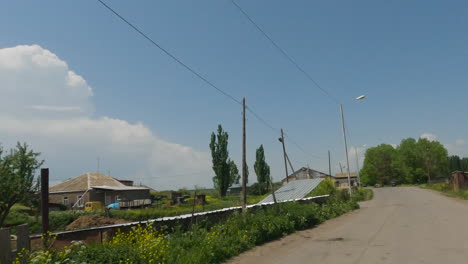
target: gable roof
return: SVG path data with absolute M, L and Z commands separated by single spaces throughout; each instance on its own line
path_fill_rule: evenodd
M 109 176 L 103 174 L 97 173 L 86 173 L 79 176 L 68 180 L 64 182 L 49 188 L 49 193 L 58 192 L 86 191 L 94 186 L 96 186 L 120 187 L 121 188 L 128 187 L 115 179 Z

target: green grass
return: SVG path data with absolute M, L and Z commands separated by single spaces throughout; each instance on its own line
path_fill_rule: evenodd
M 296 231 L 306 229 L 321 223 L 326 220 L 336 217 L 359 207 L 355 199 L 344 199 L 339 195 L 333 195 L 324 205 L 318 205 L 314 203 L 308 204 L 301 204 L 294 202 L 281 204 L 277 206 L 245 213 L 237 213 L 218 223 L 210 226 L 200 225 L 194 225 L 187 233 L 181 229 L 169 234 L 156 231 L 151 227 L 138 227 L 127 233 L 119 233 L 109 241 L 101 244 L 78 245 L 58 251 L 37 251 L 32 254 L 25 253 L 27 261 L 38 263 L 171 263 L 221 263 L 242 252 L 269 241 L 277 239 Z
M 132 221 L 140 221 L 158 218 L 162 217 L 173 216 L 192 213 L 193 207 L 193 198 L 189 198 L 186 204 L 173 206 L 166 206 L 164 202 L 159 202 L 159 205 L 154 208 L 140 209 L 116 210 L 111 210 L 111 217 L 120 219 L 124 219 Z M 5 222 L 5 226 L 12 227 L 12 233 L 15 233 L 15 226 L 22 224 L 29 224 L 30 233 L 41 233 L 41 217 L 31 216 L 31 208 L 18 204 L 13 206 Z M 67 226 L 79 217 L 83 215 L 104 215 L 104 211 L 85 211 L 81 210 L 69 211 L 52 211 L 49 215 L 50 231 L 56 231 L 65 230 Z M 221 198 L 217 198 L 209 196 L 206 197 L 208 203 L 203 206 L 199 205 L 195 205 L 195 212 L 209 211 L 214 210 L 241 205 L 239 194 Z M 248 204 L 256 204 L 266 196 L 261 196 L 247 195 Z
M 186 204 L 181 205 L 169 206 L 163 204 L 156 208 L 139 209 L 121 210 L 111 210 L 111 217 L 116 218 L 139 221 L 158 218 L 192 213 L 193 207 L 193 198 L 189 198 Z M 209 196 L 206 196 L 207 205 L 195 205 L 195 212 L 210 211 L 230 207 L 239 206 L 241 205 L 240 196 L 236 195 L 232 195 L 221 198 L 217 198 Z M 247 204 L 255 204 L 262 200 L 266 196 L 257 196 L 249 195 L 247 198 Z
M 329 179 L 324 179 L 316 188 L 309 193 L 306 197 L 311 197 L 323 195 L 339 195 L 343 196 L 343 199 L 347 199 L 348 193 L 348 189 L 344 189 L 340 190 L 336 188 L 333 180 Z M 357 187 L 353 192 L 353 196 L 352 196 L 355 201 L 362 201 L 371 200 L 373 197 L 373 191 L 367 188 Z
M 465 190 L 461 189 L 458 191 L 453 191 L 452 187 L 449 185 L 444 183 L 441 183 L 437 184 L 422 184 L 418 186 L 425 189 L 429 189 L 441 192 L 442 193 L 447 196 L 452 197 L 468 200 L 468 190 Z

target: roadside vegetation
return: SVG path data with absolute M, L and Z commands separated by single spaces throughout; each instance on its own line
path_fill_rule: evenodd
M 17 259 L 17 263 L 25 263 L 30 261 L 36 263 L 179 263 L 220 263 L 247 250 L 264 243 L 279 238 L 296 231 L 312 227 L 319 224 L 328 219 L 336 217 L 359 207 L 356 198 L 350 199 L 346 191 L 339 191 L 335 189 L 330 199 L 324 205 L 318 205 L 314 203 L 304 204 L 293 202 L 245 213 L 237 213 L 215 224 L 201 224 L 193 225 L 189 231 L 185 231 L 181 228 L 169 233 L 166 231 L 156 230 L 151 226 L 139 226 L 126 233 L 121 232 L 103 244 L 74 245 L 57 251 L 51 250 L 28 252 L 23 252 L 22 257 Z
M 443 183 L 439 183 L 437 184 L 423 184 L 418 186 L 422 188 L 434 190 L 442 193 L 447 196 L 452 197 L 468 200 L 468 190 L 461 189 L 455 192 L 450 184 Z

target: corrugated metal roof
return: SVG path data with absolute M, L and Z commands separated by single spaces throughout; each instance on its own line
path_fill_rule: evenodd
M 277 201 L 281 201 L 297 199 L 303 198 L 305 196 L 318 186 L 318 184 L 324 179 L 320 178 L 315 179 L 307 179 L 290 181 L 289 183 L 276 190 L 275 193 Z M 271 194 L 264 199 L 259 203 L 264 203 L 273 202 L 273 198 Z
M 90 188 L 96 189 L 113 190 L 119 191 L 128 190 L 149 190 L 149 188 L 143 187 L 125 186 L 91 186 Z

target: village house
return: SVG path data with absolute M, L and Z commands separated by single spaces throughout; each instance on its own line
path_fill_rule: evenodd
M 334 179 L 335 185 L 336 187 L 340 189 L 344 189 L 349 187 L 348 180 L 348 174 L 346 173 L 338 173 L 334 176 L 332 176 L 333 181 Z M 357 186 L 357 173 L 355 172 L 350 172 L 350 179 L 351 185 L 352 187 Z
M 104 174 L 96 173 L 86 173 L 49 188 L 49 199 L 50 203 L 58 204 L 62 204 L 70 208 L 83 208 L 86 202 L 97 201 L 106 206 L 119 200 L 127 200 L 150 199 L 150 189 L 146 187 L 139 187 L 133 186 L 133 181 L 120 181 Z
M 287 180 L 289 181 L 305 179 L 312 179 L 325 178 L 330 176 L 330 175 L 308 168 L 302 167 L 302 168 L 294 172 L 290 175 L 289 175 Z M 282 180 L 283 185 L 287 183 L 286 178 Z

